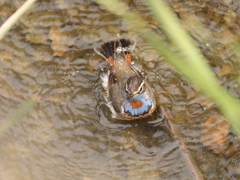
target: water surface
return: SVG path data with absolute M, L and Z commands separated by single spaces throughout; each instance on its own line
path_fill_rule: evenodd
M 149 45 L 144 42 L 142 37 L 120 19 L 101 8 L 94 1 L 74 0 L 69 2 L 61 0 L 48 1 L 44 0 L 36 2 L 33 8 L 20 20 L 0 43 L 1 76 L 0 83 L 0 120 L 2 121 L 15 111 L 20 104 L 37 93 L 41 98 L 36 107 L 14 127 L 0 137 L 0 176 L 5 180 L 50 180 L 54 179 L 63 180 L 93 180 L 97 179 L 112 180 L 118 179 L 143 180 L 167 179 L 178 180 L 195 179 L 183 153 L 191 156 L 195 166 L 205 179 L 240 179 L 238 141 L 225 119 L 214 104 L 194 86 L 192 85 L 168 64 Z M 120 37 L 126 38 L 134 37 L 138 43 L 133 55 L 134 64 L 143 71 L 154 88 L 158 107 L 163 106 L 171 113 L 175 125 L 179 132 L 175 139 L 159 109 L 151 117 L 143 120 L 128 122 L 112 119 L 110 112 L 104 101 L 100 75 L 107 72 L 109 68 L 109 64 L 92 50 L 102 42 L 112 40 Z M 237 0 L 221 1 L 167 0 L 204 54 L 212 68 L 223 85 L 235 95 L 239 97 L 239 74 L 238 55 L 229 44 L 230 37 L 239 38 L 240 31 L 239 26 L 240 4 Z M 126 2 L 132 10 L 139 13 L 149 24 L 152 29 L 169 42 L 142 0 L 127 0 Z M 5 21 L 23 2 L 6 0 L 0 3 L 1 22 Z M 195 18 L 205 25 L 211 34 L 211 38 L 189 21 L 189 17 Z M 179 147 L 183 141 L 185 150 Z

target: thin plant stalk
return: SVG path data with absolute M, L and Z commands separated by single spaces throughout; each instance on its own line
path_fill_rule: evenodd
M 6 21 L 4 23 L 0 28 L 0 40 L 2 40 L 2 39 L 5 35 L 13 26 L 17 21 L 18 23 L 18 21 L 26 11 L 30 9 L 32 5 L 37 1 L 35 0 L 27 0 L 11 17 Z
M 178 46 L 185 55 L 186 60 L 183 60 L 185 63 L 187 65 L 197 73 L 192 73 L 188 75 L 190 80 L 191 80 L 200 87 L 200 89 L 210 96 L 211 99 L 214 100 L 226 117 L 228 117 L 232 126 L 235 130 L 239 137 L 240 135 L 240 122 L 239 118 L 240 116 L 239 105 L 236 101 L 234 97 L 225 92 L 221 86 L 220 88 L 220 83 L 214 75 L 210 67 L 206 62 L 207 62 L 203 55 L 201 54 L 199 49 L 195 46 L 192 40 L 185 30 L 184 30 L 176 16 L 172 11 L 168 5 L 162 0 L 147 0 L 149 6 L 160 24 L 162 24 L 165 28 L 164 27 L 165 32 L 172 41 L 174 43 Z
M 24 116 L 37 104 L 38 100 L 37 96 L 36 98 L 35 96 L 34 98 L 32 98 L 26 101 L 16 110 L 15 111 L 12 115 L 3 122 L 0 125 L 0 134 L 1 134 L 8 130 L 9 129 L 16 123 Z

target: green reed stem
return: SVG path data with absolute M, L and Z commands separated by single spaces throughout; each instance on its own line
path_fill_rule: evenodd
M 151 9 L 156 17 L 159 23 L 163 25 L 165 32 L 176 46 L 177 46 L 183 55 L 183 57 L 181 57 L 177 54 L 164 45 L 164 42 L 162 41 L 160 36 L 147 27 L 148 27 L 147 23 L 141 19 L 139 15 L 130 11 L 128 7 L 123 3 L 116 0 L 95 0 L 100 4 L 109 11 L 119 16 L 125 20 L 125 21 L 133 26 L 135 30 L 141 33 L 149 44 L 150 44 L 157 50 L 159 54 L 163 55 L 167 61 L 201 89 L 204 93 L 208 94 L 211 99 L 217 104 L 223 113 L 228 119 L 238 136 L 240 136 L 240 110 L 239 112 L 240 106 L 237 102 L 236 98 L 228 94 L 220 85 L 220 83 L 214 75 L 210 67 L 207 63 L 207 61 L 201 53 L 199 49 L 195 46 L 191 38 L 181 26 L 179 21 L 176 16 L 166 4 L 161 0 L 147 0 Z
M 4 23 L 0 28 L 0 41 L 5 35 L 13 26 L 22 16 L 26 11 L 30 9 L 30 7 L 37 1 L 35 0 L 27 0 L 11 17 L 5 22 Z
M 26 101 L 16 110 L 15 111 L 12 115 L 3 122 L 0 125 L 0 135 L 9 129 L 24 116 L 36 105 L 38 101 L 36 97 L 32 98 Z

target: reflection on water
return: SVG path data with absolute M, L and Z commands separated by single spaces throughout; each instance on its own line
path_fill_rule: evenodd
M 88 180 L 101 179 L 185 179 L 194 179 L 188 164 L 183 156 L 183 149 L 179 148 L 178 138 L 187 145 L 185 151 L 190 154 L 205 179 L 240 179 L 239 161 L 239 143 L 223 117 L 219 113 L 217 107 L 176 72 L 143 41 L 140 34 L 136 33 L 120 19 L 103 10 L 93 1 L 76 0 L 68 1 L 59 0 L 55 1 L 42 0 L 37 2 L 34 8 L 11 30 L 0 44 L 1 59 L 0 100 L 1 104 L 0 111 L 1 120 L 3 120 L 16 109 L 21 102 L 35 94 L 40 94 L 41 98 L 36 108 L 18 124 L 0 137 L 0 176 L 5 180 L 17 179 L 22 180 L 30 179 L 39 180 L 57 179 L 62 180 L 69 179 L 73 180 L 78 179 Z M 122 37 L 135 37 L 137 41 L 137 46 L 133 56 L 136 66 L 143 69 L 155 91 L 157 104 L 168 108 L 180 133 L 176 139 L 170 131 L 169 127 L 160 111 L 155 112 L 149 119 L 134 121 L 120 121 L 111 118 L 110 112 L 104 102 L 103 91 L 101 84 L 100 75 L 108 70 L 109 65 L 93 52 L 93 48 L 101 42 L 116 39 L 118 33 Z M 238 67 L 235 56 L 226 47 L 228 36 L 239 37 L 239 4 L 236 0 L 219 2 L 207 0 L 203 2 L 192 1 L 169 0 L 170 5 L 178 14 L 186 28 L 191 34 L 207 58 L 220 80 L 233 94 L 238 95 L 239 83 Z M 142 1 L 138 0 L 126 1 L 133 10 L 138 12 L 149 22 L 149 26 L 166 39 L 161 30 Z M 211 42 L 187 21 L 190 15 L 197 17 L 207 26 L 213 35 Z M 5 21 L 22 3 L 5 1 L 0 3 L 1 22 Z

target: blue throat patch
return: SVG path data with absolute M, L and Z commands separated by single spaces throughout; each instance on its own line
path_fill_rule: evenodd
M 137 108 L 133 108 L 130 103 L 129 100 L 125 100 L 123 103 L 124 112 L 133 117 L 136 117 L 140 115 L 144 115 L 148 113 L 151 108 L 152 104 L 152 100 L 150 99 L 145 99 L 145 95 L 144 94 L 141 94 L 137 95 L 134 99 L 133 97 L 132 101 L 137 100 L 135 101 L 140 101 L 142 102 L 142 106 Z

